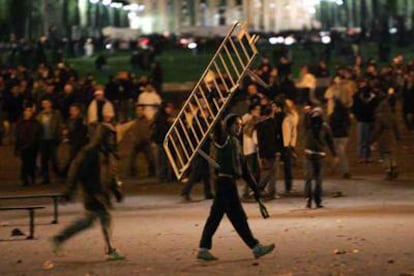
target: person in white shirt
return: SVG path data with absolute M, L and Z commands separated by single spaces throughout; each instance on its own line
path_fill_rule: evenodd
M 310 105 L 319 103 L 319 102 L 316 98 L 315 94 L 316 84 L 316 80 L 315 76 L 312 73 L 311 74 L 307 65 L 305 65 L 301 67 L 300 72 L 300 77 L 298 81 L 296 83 L 296 88 L 298 88 L 302 90 L 300 93 L 299 103 L 304 104 L 308 104 Z
M 284 148 L 283 153 L 284 166 L 285 188 L 285 193 L 288 194 L 292 191 L 292 158 L 295 153 L 295 149 L 297 141 L 297 128 L 299 121 L 299 116 L 295 106 L 292 100 L 286 99 L 285 102 L 285 116 L 282 125 L 283 144 Z
M 334 79 L 332 83 L 328 88 L 325 93 L 324 97 L 327 101 L 326 115 L 329 117 L 333 112 L 336 99 L 339 100 L 345 107 L 350 108 L 354 102 L 352 97 L 354 93 L 353 89 L 353 85 L 352 81 L 348 80 L 344 80 L 337 76 Z
M 260 176 L 260 170 L 258 161 L 257 144 L 257 134 L 255 130 L 255 126 L 257 122 L 260 118 L 261 108 L 260 104 L 253 104 L 249 106 L 249 112 L 242 116 L 243 130 L 243 143 L 242 143 L 244 159 L 251 171 L 252 175 L 258 183 Z M 243 198 L 249 198 L 249 187 L 246 183 L 245 185 L 243 194 Z
M 102 122 L 103 120 L 103 114 L 108 114 L 113 118 L 115 117 L 115 113 L 113 105 L 109 100 L 105 98 L 104 92 L 104 88 L 101 86 L 97 86 L 97 87 L 94 93 L 94 98 L 91 102 L 88 107 L 87 118 L 87 122 L 88 124 L 96 122 Z
M 137 103 L 139 105 L 144 106 L 144 113 L 148 120 L 153 121 L 154 117 L 158 110 L 162 102 L 162 100 L 160 96 L 155 89 L 151 84 L 148 84 L 145 88 L 143 92 L 138 96 Z

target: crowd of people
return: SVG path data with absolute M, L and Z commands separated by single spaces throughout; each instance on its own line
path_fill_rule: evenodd
M 255 77 L 246 77 L 236 93 L 232 111 L 240 116 L 243 122 L 242 147 L 244 159 L 262 191 L 262 195 L 269 199 L 278 197 L 276 189 L 277 170 L 281 167 L 284 177 L 284 194 L 288 195 L 292 190 L 292 165 L 300 154 L 304 158 L 306 207 L 311 208 L 313 202 L 316 207 L 322 207 L 322 173 L 323 161 L 329 149 L 333 157 L 333 163 L 339 168 L 344 179 L 351 178 L 347 145 L 350 138 L 352 121 L 356 121 L 356 135 L 359 163 L 370 163 L 375 160 L 371 150 L 375 148 L 379 151 L 378 160 L 383 163 L 386 179 L 391 180 L 399 176 L 396 158 L 396 141 L 401 140 L 401 126 L 398 125 L 400 113 L 407 130 L 413 131 L 414 98 L 413 81 L 413 62 L 404 62 L 403 54 L 398 54 L 390 64 L 379 66 L 373 58 L 362 63 L 362 56 L 357 56 L 353 65 L 337 67 L 335 72 L 331 72 L 322 60 L 316 67 L 304 65 L 300 68 L 299 79 L 292 79 L 292 64 L 284 55 L 272 65 L 265 56 L 260 66 L 253 71 L 265 82 L 258 82 Z M 191 187 L 200 180 L 204 183 L 205 198 L 211 198 L 210 190 L 206 186 L 209 181 L 208 162 L 203 162 L 201 158 L 195 158 L 193 164 L 197 173 L 190 173 L 187 183 L 181 194 L 186 202 L 190 200 Z M 249 199 L 251 192 L 246 184 L 243 194 L 243 198 Z M 303 152 L 298 151 L 297 145 L 300 139 Z
M 387 179 L 392 179 L 399 175 L 395 158 L 395 140 L 402 138 L 398 129 L 396 113 L 401 111 L 405 127 L 410 130 L 414 130 L 414 63 L 404 62 L 403 55 L 399 53 L 388 65 L 380 66 L 372 59 L 363 62 L 362 57 L 357 56 L 353 65 L 337 67 L 335 72 L 330 71 L 322 60 L 316 67 L 301 65 L 299 79 L 293 80 L 292 63 L 285 54 L 272 64 L 267 57 L 262 57 L 262 63 L 254 71 L 263 83 L 248 75 L 241 84 L 233 100 L 232 110 L 242 118 L 243 126 L 242 138 L 244 159 L 264 194 L 269 198 L 277 198 L 276 183 L 276 170 L 283 164 L 285 195 L 292 191 L 292 165 L 299 154 L 306 158 L 306 198 L 314 198 L 316 206 L 321 206 L 322 161 L 328 147 L 338 163 L 344 178 L 351 178 L 351 173 L 346 149 L 350 134 L 351 120 L 357 120 L 358 151 L 360 163 L 373 162 L 371 150 L 375 144 L 379 150 L 381 159 L 384 165 Z M 35 185 L 38 169 L 44 184 L 50 183 L 49 164 L 58 178 L 66 178 L 71 162 L 90 136 L 90 125 L 99 122 L 111 124 L 115 128 L 127 124 L 134 140 L 128 163 L 128 171 L 131 176 L 137 175 L 136 156 L 142 152 L 146 159 L 148 176 L 158 176 L 161 181 L 175 181 L 162 145 L 164 137 L 174 120 L 175 111 L 173 103 L 163 100 L 160 81 L 157 77 L 141 77 L 125 71 L 110 77 L 105 85 L 99 85 L 91 74 L 80 76 L 76 70 L 61 62 L 53 68 L 42 63 L 34 70 L 24 66 L 4 67 L 0 72 L 1 115 L 0 120 L 0 143 L 13 143 L 16 155 L 22 160 L 21 173 L 22 185 Z M 209 164 L 202 158 L 196 158 L 182 193 L 184 200 L 191 200 L 190 193 L 195 182 L 204 181 L 205 198 L 212 198 Z M 68 142 L 70 147 L 69 160 L 65 166 L 58 165 L 57 150 L 61 142 Z M 298 139 L 302 139 L 305 148 L 303 153 L 297 151 Z M 329 85 L 321 89 L 320 80 L 328 80 Z M 246 185 L 242 197 L 249 198 L 249 189 Z M 304 131 L 298 132 L 299 123 L 304 125 Z M 314 178 L 316 187 L 312 193 L 311 183 Z M 204 151 L 209 151 L 207 143 Z M 40 162 L 38 167 L 37 162 L 38 154 Z

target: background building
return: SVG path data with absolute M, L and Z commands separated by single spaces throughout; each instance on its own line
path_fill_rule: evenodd
M 414 13 L 414 1 L 410 0 L 18 0 L 0 0 L 0 35 L 3 39 L 13 33 L 18 37 L 31 38 L 46 34 L 52 29 L 58 34 L 66 37 L 83 35 L 98 35 L 104 27 L 110 26 L 119 27 L 131 27 L 143 33 L 180 33 L 190 31 L 194 32 L 198 30 L 205 33 L 230 24 L 236 20 L 243 20 L 247 21 L 251 30 L 270 32 L 278 32 L 284 30 L 298 30 L 314 28 L 326 30 L 333 28 L 355 28 L 369 34 L 378 29 L 386 27 L 399 32 L 404 32 L 412 29 Z

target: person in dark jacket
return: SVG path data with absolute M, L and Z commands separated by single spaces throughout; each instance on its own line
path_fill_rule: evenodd
M 401 139 L 397 123 L 395 116 L 392 112 L 386 96 L 379 104 L 376 110 L 376 117 L 372 139 L 371 144 L 377 141 L 380 153 L 383 158 L 383 163 L 386 175 L 385 178 L 387 180 L 391 180 L 398 177 L 397 163 L 395 156 L 396 141 Z
M 348 179 L 352 177 L 349 171 L 349 165 L 346 150 L 351 122 L 350 121 L 350 115 L 349 110 L 338 98 L 334 102 L 334 108 L 332 113 L 329 118 L 329 124 L 332 131 L 335 147 L 337 151 L 339 162 L 340 167 L 343 178 Z
M 154 120 L 152 128 L 152 141 L 156 144 L 157 148 L 157 155 L 158 175 L 160 180 L 169 182 L 173 181 L 173 177 L 171 169 L 168 163 L 168 159 L 165 152 L 163 148 L 163 143 L 164 139 L 174 120 L 173 113 L 174 108 L 172 103 L 164 103 L 156 114 Z
M 212 199 L 213 195 L 211 189 L 210 165 L 208 161 L 203 157 L 199 154 L 197 154 L 191 163 L 190 171 L 188 176 L 188 180 L 185 184 L 181 192 L 181 197 L 184 202 L 189 202 L 192 200 L 190 195 L 193 187 L 197 182 L 203 182 L 204 199 Z M 200 138 L 202 135 L 202 130 L 207 128 L 206 122 L 203 118 L 203 114 L 209 114 L 205 104 L 201 109 L 190 109 L 188 115 L 190 116 L 194 116 L 191 121 L 192 125 L 191 126 Z M 207 138 L 203 145 L 200 148 L 207 156 L 210 152 L 211 139 Z M 193 142 L 196 142 L 194 138 Z
M 331 132 L 328 125 L 324 121 L 321 108 L 315 107 L 305 115 L 305 161 L 305 190 L 306 208 L 312 208 L 312 202 L 313 200 L 317 208 L 323 208 L 322 201 L 322 170 L 323 160 L 326 155 L 325 147 L 328 146 L 333 156 L 335 157 L 334 162 L 338 162 Z M 316 181 L 313 189 L 312 180 Z
M 274 119 L 272 110 L 269 106 L 268 108 L 264 109 L 262 114 L 263 116 L 263 120 L 257 123 L 255 128 L 257 133 L 257 138 L 258 148 L 261 165 L 261 178 L 259 184 L 260 189 L 263 191 L 267 187 L 268 190 L 266 196 L 270 198 L 274 198 L 276 194 L 276 186 L 277 158 L 280 158 L 280 151 L 278 151 L 276 140 L 276 122 Z
M 41 125 L 36 119 L 34 115 L 34 110 L 33 106 L 25 106 L 23 114 L 23 119 L 18 122 L 16 126 L 16 131 L 15 154 L 20 157 L 21 161 L 21 175 L 22 185 L 25 186 L 34 185 L 36 177 L 36 161 L 41 133 Z
M 48 98 L 44 98 L 41 103 L 43 110 L 37 115 L 37 119 L 42 126 L 42 134 L 40 142 L 41 173 L 43 178 L 42 184 L 50 184 L 49 171 L 49 162 L 53 163 L 52 164 L 52 168 L 54 172 L 57 176 L 62 176 L 61 172 L 58 166 L 57 147 L 60 141 L 62 128 L 62 123 L 61 116 L 59 111 L 54 109 L 53 108 L 52 100 Z
M 359 90 L 354 94 L 353 99 L 352 111 L 357 121 L 358 145 L 358 150 L 360 161 L 360 163 L 365 163 L 370 162 L 371 155 L 371 151 L 369 143 L 372 137 L 372 133 L 373 125 L 375 117 L 375 111 L 377 104 L 377 97 L 370 87 L 368 85 L 366 80 L 362 80 L 360 86 Z
M 102 161 L 103 155 L 110 154 L 112 142 L 107 140 L 112 138 L 110 129 L 103 124 L 95 122 L 96 126 L 93 136 L 88 144 L 84 146 L 73 161 L 70 167 L 67 181 L 68 187 L 64 194 L 63 198 L 69 201 L 73 198 L 74 193 L 79 182 L 83 190 L 84 201 L 84 205 L 86 212 L 86 216 L 74 222 L 52 238 L 53 252 L 58 253 L 63 243 L 78 233 L 91 227 L 96 219 L 100 220 L 106 246 L 106 253 L 108 256 L 108 260 L 121 260 L 125 258 L 113 247 L 111 239 L 111 215 L 109 211 L 110 205 L 110 197 L 108 194 L 108 190 L 104 183 L 106 181 L 104 178 L 107 166 L 102 166 Z
M 129 171 L 131 176 L 136 176 L 137 171 L 136 164 L 136 160 L 138 153 L 142 152 L 144 155 L 148 165 L 148 176 L 152 177 L 155 176 L 155 162 L 151 144 L 151 123 L 145 115 L 144 110 L 144 106 L 138 105 L 136 107 L 136 118 L 130 130 L 133 137 L 133 147 L 130 153 L 129 160 Z
M 69 147 L 69 158 L 68 162 L 62 172 L 63 175 L 67 175 L 68 169 L 69 171 L 70 164 L 73 160 L 81 148 L 87 143 L 87 139 L 88 129 L 84 123 L 83 118 L 81 114 L 81 105 L 74 103 L 69 108 L 69 117 L 66 123 L 66 127 L 63 132 L 68 139 Z
M 197 255 L 197 259 L 208 261 L 213 261 L 218 259 L 210 253 L 212 246 L 212 239 L 225 213 L 239 235 L 252 251 L 255 258 L 261 257 L 272 252 L 275 246 L 274 244 L 266 245 L 262 245 L 254 237 L 247 222 L 247 218 L 240 201 L 236 184 L 236 178 L 242 176 L 250 183 L 256 198 L 260 197 L 258 188 L 253 185 L 254 181 L 249 181 L 246 179 L 254 179 L 242 159 L 241 146 L 237 137 L 241 134 L 242 124 L 241 118 L 234 114 L 229 114 L 223 121 L 223 130 L 222 135 L 218 135 L 215 140 L 215 145 L 217 149 L 216 159 L 219 167 L 217 170 L 218 176 L 215 183 L 216 195 L 213 202 L 209 216 L 205 224 L 199 246 L 199 251 Z M 216 127 L 220 129 L 220 125 Z

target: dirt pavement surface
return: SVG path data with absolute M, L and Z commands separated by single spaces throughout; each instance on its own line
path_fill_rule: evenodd
M 27 232 L 27 215 L 20 212 L 1 213 L 0 242 L 0 275 L 215 275 L 414 275 L 414 188 L 414 179 L 403 178 L 394 182 L 381 181 L 375 176 L 360 178 L 356 180 L 325 180 L 325 209 L 305 210 L 301 194 L 266 202 L 271 218 L 263 220 L 255 203 L 244 203 L 251 228 L 255 236 L 264 244 L 272 242 L 277 243 L 275 252 L 258 260 L 254 259 L 251 252 L 239 238 L 225 217 L 214 238 L 213 253 L 221 259 L 211 263 L 198 262 L 195 258 L 198 243 L 211 201 L 201 201 L 201 190 L 197 187 L 193 203 L 181 203 L 177 196 L 179 184 L 141 184 L 140 194 L 127 197 L 124 203 L 115 205 L 113 234 L 115 246 L 128 257 L 125 261 L 111 262 L 105 261 L 103 239 L 98 225 L 74 238 L 64 245 L 63 256 L 55 256 L 48 241 L 50 237 L 83 213 L 81 203 L 68 204 L 61 207 L 60 225 L 50 225 L 52 206 L 48 205 L 46 211 L 40 211 L 36 221 L 36 239 L 31 241 L 10 237 L 11 230 L 17 227 Z M 343 197 L 332 197 L 336 191 L 342 191 Z M 298 180 L 293 185 L 298 189 L 304 184 Z M 47 204 L 47 201 L 32 201 L 36 203 Z
M 224 218 L 214 238 L 212 253 L 220 259 L 211 263 L 198 262 L 195 257 L 203 226 L 209 211 L 211 201 L 202 200 L 201 186 L 196 186 L 193 193 L 194 203 L 180 203 L 179 193 L 183 184 L 175 183 L 160 183 L 155 179 L 142 178 L 145 170 L 141 171 L 138 180 L 125 177 L 125 162 L 123 172 L 127 196 L 124 203 L 115 205 L 113 213 L 113 228 L 114 244 L 126 257 L 125 261 L 109 262 L 105 260 L 103 238 L 98 224 L 70 240 L 64 245 L 63 256 L 54 256 L 48 239 L 83 213 L 82 205 L 78 202 L 60 206 L 60 224 L 50 225 L 53 209 L 50 199 L 29 200 L 24 203 L 44 205 L 46 209 L 37 212 L 35 239 L 30 241 L 20 237 L 11 237 L 11 231 L 16 227 L 28 233 L 28 218 L 26 212 L 0 212 L 0 275 L 212 275 L 414 275 L 414 165 L 413 133 L 405 137 L 399 148 L 400 178 L 394 181 L 385 181 L 380 163 L 357 164 L 352 140 L 350 147 L 352 180 L 344 180 L 330 170 L 328 161 L 326 165 L 324 187 L 324 203 L 327 208 L 308 210 L 304 208 L 301 160 L 295 168 L 294 195 L 266 202 L 271 217 L 266 220 L 261 218 L 257 203 L 244 203 L 253 234 L 264 244 L 276 242 L 276 251 L 256 261 L 247 246 L 241 241 L 228 220 Z M 55 180 L 55 184 L 22 188 L 16 180 L 18 175 L 18 161 L 13 157 L 11 146 L 0 147 L 0 195 L 41 193 L 62 190 L 64 185 Z M 21 201 L 1 201 L 0 206 L 22 204 Z M 128 145 L 121 146 L 121 157 L 127 157 Z M 283 183 L 278 181 L 278 190 L 283 191 Z M 338 191 L 343 195 L 336 197 Z

